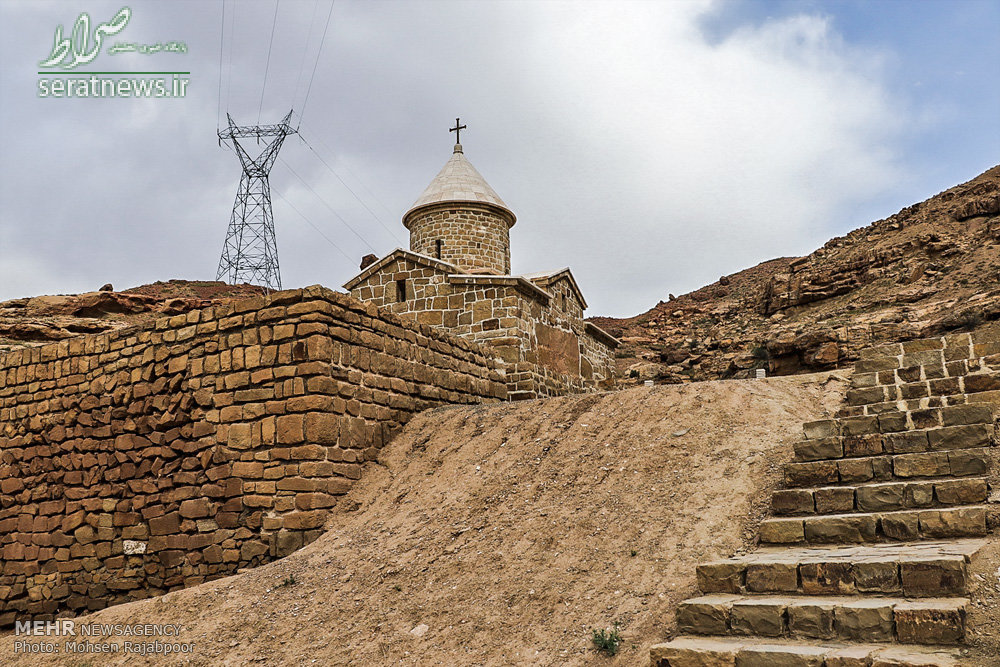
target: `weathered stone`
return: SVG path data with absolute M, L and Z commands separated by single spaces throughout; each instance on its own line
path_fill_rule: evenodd
M 850 487 L 827 487 L 816 489 L 814 493 L 816 512 L 821 514 L 854 511 L 855 507 L 855 490 Z
M 814 639 L 830 639 L 835 636 L 834 623 L 834 614 L 835 604 L 829 601 L 815 600 L 796 600 L 789 603 L 787 607 L 789 633 L 794 637 Z
M 778 637 L 784 633 L 784 615 L 786 602 L 778 598 L 750 598 L 736 601 L 731 607 L 731 627 L 735 634 Z
M 947 505 L 973 504 L 987 501 L 989 493 L 986 480 L 981 478 L 969 479 L 943 480 L 934 484 L 934 494 L 938 502 Z
M 846 602 L 835 609 L 835 624 L 837 635 L 843 638 L 856 641 L 884 641 L 891 640 L 893 636 L 893 620 L 892 603 L 886 600 L 878 599 L 862 599 L 862 600 Z
M 740 598 L 734 595 L 714 595 L 695 598 L 683 601 L 677 608 L 676 616 L 678 631 L 687 633 L 724 635 L 728 633 L 730 610 L 734 602 Z
M 900 575 L 903 591 L 907 596 L 943 596 L 963 594 L 966 589 L 967 566 L 962 558 L 920 559 L 909 557 L 902 557 L 899 563 Z
M 900 512 L 891 514 L 882 514 L 879 518 L 883 535 L 889 539 L 902 541 L 919 539 L 920 535 L 920 527 L 917 513 L 911 512 Z
M 818 543 L 845 543 L 874 541 L 876 533 L 876 519 L 870 515 L 846 515 L 842 516 L 814 517 L 805 519 L 805 538 L 807 542 Z
M 959 507 L 950 509 L 924 510 L 919 513 L 920 529 L 922 534 L 927 537 L 938 538 L 981 536 L 986 534 L 986 512 L 984 508 L 974 507 Z
M 776 563 L 751 563 L 745 567 L 745 582 L 747 590 L 754 592 L 795 592 L 798 588 L 799 583 L 798 574 L 798 565 L 794 563 L 774 562 Z
M 934 601 L 907 601 L 896 604 L 894 608 L 894 615 L 898 640 L 903 643 L 918 644 L 952 644 L 961 642 L 965 639 L 966 600 L 936 600 Z
M 853 564 L 852 573 L 855 584 L 859 592 L 886 593 L 895 593 L 902 590 L 898 564 L 890 561 L 869 561 L 863 560 Z
M 804 538 L 803 523 L 802 519 L 768 519 L 761 523 L 759 531 L 761 541 L 766 543 L 779 544 L 802 542 Z
M 859 487 L 856 493 L 858 509 L 869 512 L 883 510 L 895 510 L 903 508 L 904 502 L 905 485 L 896 483 L 875 484 Z
M 776 490 L 772 495 L 772 508 L 775 513 L 779 515 L 806 514 L 812 513 L 816 511 L 813 498 L 813 494 L 809 491 L 797 489 L 785 489 L 783 490 Z
M 855 592 L 853 569 L 851 562 L 804 562 L 799 567 L 802 592 L 812 595 L 825 595 L 848 594 Z

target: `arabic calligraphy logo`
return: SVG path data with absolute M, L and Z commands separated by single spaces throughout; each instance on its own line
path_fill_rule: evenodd
M 94 60 L 100 52 L 102 40 L 105 36 L 117 34 L 123 30 L 131 17 L 130 7 L 123 7 L 114 16 L 109 23 L 99 23 L 94 31 L 92 44 L 90 33 L 90 17 L 85 11 L 78 16 L 69 39 L 63 36 L 63 25 L 57 26 L 52 50 L 48 59 L 39 63 L 40 67 L 60 67 L 64 69 L 72 69 L 82 64 L 88 64 Z

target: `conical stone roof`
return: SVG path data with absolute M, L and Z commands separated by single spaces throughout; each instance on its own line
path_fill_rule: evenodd
M 464 155 L 461 144 L 456 144 L 452 156 L 403 217 L 404 225 L 409 216 L 415 211 L 426 206 L 441 203 L 462 202 L 488 204 L 501 208 L 510 215 L 512 221 L 517 219 L 513 213 Z

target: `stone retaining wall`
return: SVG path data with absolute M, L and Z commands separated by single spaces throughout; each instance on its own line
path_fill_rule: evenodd
M 0 628 L 22 618 L 44 619 L 149 596 L 230 574 L 291 552 L 319 536 L 327 511 L 361 474 L 361 468 L 414 412 L 445 403 L 471 403 L 505 399 L 507 390 L 494 361 L 474 343 L 399 317 L 318 286 L 156 320 L 154 324 L 10 353 L 0 359 Z

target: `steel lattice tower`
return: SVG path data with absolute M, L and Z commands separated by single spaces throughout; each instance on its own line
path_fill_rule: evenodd
M 298 132 L 288 124 L 292 114 L 291 110 L 280 123 L 273 125 L 237 126 L 227 112 L 229 127 L 218 133 L 219 141 L 231 141 L 240 160 L 243 170 L 216 278 L 234 284 L 245 282 L 266 287 L 273 290 L 281 290 L 281 284 L 269 183 L 269 172 L 287 135 Z M 252 158 L 237 140 L 254 136 L 259 144 L 262 137 L 275 137 L 256 158 Z

